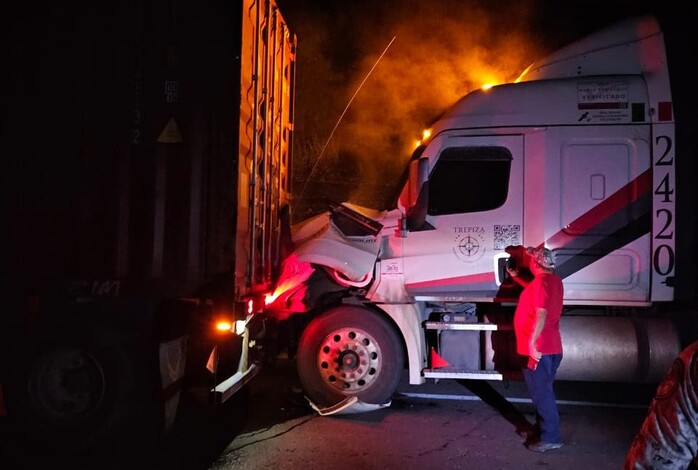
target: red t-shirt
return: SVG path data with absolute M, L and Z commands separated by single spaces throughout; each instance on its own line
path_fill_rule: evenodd
M 537 313 L 537 308 L 545 308 L 547 312 L 545 323 L 536 343 L 538 351 L 542 354 L 562 354 L 562 345 L 559 327 L 559 323 L 562 312 L 563 286 L 561 278 L 555 273 L 543 273 L 534 278 L 528 286 L 521 293 L 514 317 L 514 323 L 517 345 L 517 354 L 529 356 L 529 343 L 535 324 Z

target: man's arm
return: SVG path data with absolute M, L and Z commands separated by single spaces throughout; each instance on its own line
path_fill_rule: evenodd
M 529 285 L 530 281 L 519 276 L 519 273 L 517 269 L 513 269 L 509 267 L 505 268 L 511 279 L 512 279 L 522 287 L 524 288 Z
M 529 347 L 529 355 L 537 361 L 541 358 L 542 354 L 538 351 L 537 346 L 537 341 L 544 326 L 547 315 L 547 309 L 539 307 L 536 310 L 536 317 L 533 330 L 531 335 Z

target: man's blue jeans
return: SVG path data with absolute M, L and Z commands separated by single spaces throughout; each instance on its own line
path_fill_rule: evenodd
M 561 443 L 562 441 L 560 430 L 558 410 L 553 385 L 556 373 L 562 359 L 562 354 L 553 354 L 551 355 L 543 355 L 540 360 L 536 369 L 532 370 L 525 367 L 523 369 L 523 377 L 536 412 L 536 425 L 541 429 L 541 441 L 549 443 Z

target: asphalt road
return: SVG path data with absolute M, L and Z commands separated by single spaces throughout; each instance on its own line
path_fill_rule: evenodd
M 296 387 L 292 364 L 281 362 L 275 371 L 268 371 L 251 386 L 249 417 L 241 433 L 234 437 L 210 466 L 210 470 L 271 468 L 278 469 L 324 468 L 341 469 L 515 469 L 519 470 L 547 468 L 562 469 L 620 469 L 627 450 L 644 417 L 656 385 L 602 384 L 558 382 L 557 391 L 560 408 L 564 448 L 543 454 L 529 452 L 515 431 L 523 418 L 532 421 L 532 409 L 522 383 L 443 381 L 417 386 L 409 386 L 405 378 L 389 407 L 363 414 L 321 416 L 313 410 Z

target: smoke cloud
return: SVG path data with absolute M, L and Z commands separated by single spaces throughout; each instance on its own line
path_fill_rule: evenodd
M 445 0 L 385 2 L 369 1 L 297 1 L 279 4 L 290 26 L 298 36 L 296 131 L 294 150 L 294 191 L 296 195 L 295 217 L 325 209 L 328 202 L 345 200 L 378 209 L 389 208 L 396 184 L 422 131 L 461 96 L 486 84 L 496 84 L 512 81 L 542 53 L 529 30 L 532 13 L 529 2 L 499 1 L 494 12 L 491 2 Z

